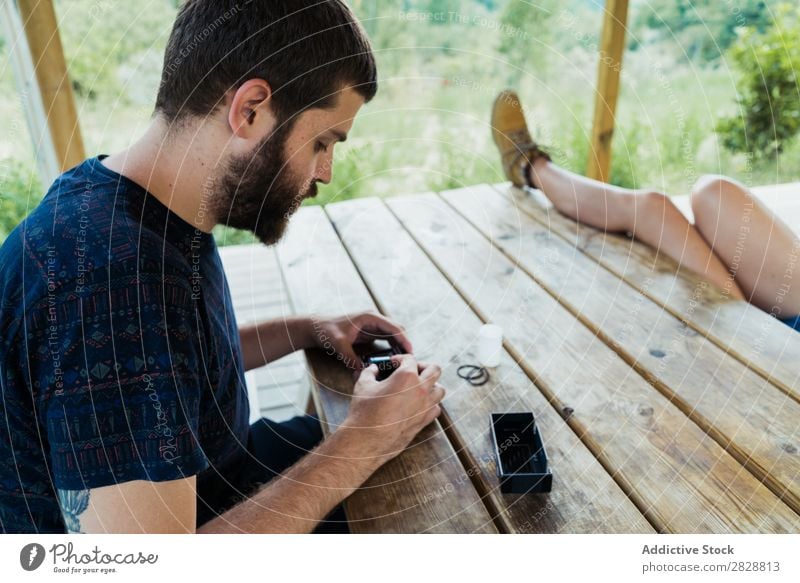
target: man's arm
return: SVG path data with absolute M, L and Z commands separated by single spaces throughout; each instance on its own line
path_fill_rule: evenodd
M 114 485 L 82 490 L 57 490 L 58 500 L 68 533 L 149 533 L 158 534 L 195 532 L 196 516 L 196 475 L 186 478 L 160 482 L 136 480 Z
M 375 365 L 363 370 L 355 386 L 349 414 L 343 425 L 329 438 L 280 477 L 273 480 L 251 497 L 205 524 L 196 532 L 205 533 L 308 533 L 335 507 L 352 493 L 380 466 L 403 451 L 416 434 L 440 414 L 439 404 L 444 396 L 444 389 L 437 383 L 442 371 L 438 366 L 418 364 L 412 355 L 393 356 L 398 367 L 386 381 L 377 382 Z M 115 533 L 194 533 L 196 521 L 196 476 L 163 482 L 134 481 L 88 490 L 69 491 L 59 490 L 62 512 L 70 532 Z
M 386 461 L 386 457 L 376 457 L 374 446 L 364 430 L 343 427 L 304 457 L 284 474 L 271 482 L 254 495 L 198 528 L 197 533 L 310 533 L 322 519 L 353 492 Z
M 348 496 L 386 460 L 371 455 L 368 437 L 363 430 L 343 427 L 284 474 L 264 487 L 256 494 L 203 525 L 196 533 L 308 533 L 337 505 Z M 164 482 L 133 481 L 89 490 L 58 490 L 58 496 L 68 533 L 194 533 L 196 521 L 196 475 L 188 478 Z
M 350 368 L 357 370 L 363 367 L 353 348 L 353 344 L 372 341 L 379 338 L 390 339 L 394 342 L 406 353 L 413 353 L 413 348 L 402 327 L 384 316 L 374 312 L 364 312 L 332 318 L 326 318 L 314 315 L 308 316 L 297 316 L 266 321 L 241 327 L 239 332 L 245 371 L 260 367 L 295 351 L 315 347 L 322 348 L 328 355 L 337 358 Z
M 298 350 L 314 347 L 313 332 L 313 324 L 310 317 L 297 316 L 270 320 L 240 327 L 239 334 L 245 371 L 258 368 Z

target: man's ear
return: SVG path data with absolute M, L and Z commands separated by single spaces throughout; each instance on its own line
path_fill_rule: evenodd
M 273 130 L 276 120 L 271 110 L 270 103 L 272 93 L 270 85 L 264 79 L 250 79 L 240 86 L 233 95 L 228 115 L 228 122 L 231 130 L 235 137 L 247 140 L 255 140 L 260 141 L 262 137 Z

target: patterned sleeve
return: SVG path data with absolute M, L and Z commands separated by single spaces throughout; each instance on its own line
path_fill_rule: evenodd
M 70 490 L 88 489 L 135 480 L 164 481 L 190 476 L 209 466 L 198 440 L 203 342 L 203 334 L 188 281 L 159 274 L 136 274 L 89 281 L 78 291 L 57 291 L 27 312 L 27 351 L 40 426 L 44 427 L 54 488 Z

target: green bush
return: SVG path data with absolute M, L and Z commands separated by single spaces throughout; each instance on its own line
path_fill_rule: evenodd
M 388 160 L 390 149 L 377 147 L 372 142 L 356 142 L 338 146 L 335 155 L 332 182 L 328 185 L 319 184 L 319 193 L 317 197 L 303 201 L 307 205 L 321 205 L 375 194 L 374 190 L 373 174 L 392 168 Z
M 243 230 L 236 229 L 222 225 L 218 225 L 213 230 L 213 234 L 217 245 L 221 247 L 238 245 L 253 244 L 258 242 L 256 238 L 251 232 Z
M 643 39 L 675 45 L 676 41 L 681 59 L 703 64 L 717 61 L 737 39 L 736 29 L 743 26 L 751 26 L 763 31 L 770 23 L 765 0 L 741 0 L 721 2 L 717 0 L 649 0 L 632 6 L 632 32 L 629 36 L 629 45 L 636 49 L 643 43 Z
M 535 71 L 537 76 L 546 74 L 549 60 L 550 47 L 553 43 L 552 21 L 559 4 L 554 0 L 539 0 L 533 3 L 526 0 L 510 0 L 502 13 L 500 24 L 500 42 L 497 50 L 507 60 L 511 67 L 508 73 L 508 82 L 512 83 L 521 75 L 520 71 L 525 72 Z
M 782 4 L 777 10 L 773 24 L 763 34 L 751 29 L 744 30 L 731 52 L 731 57 L 741 75 L 741 86 L 737 101 L 740 114 L 720 120 L 716 130 L 721 134 L 723 145 L 732 152 L 748 153 L 757 158 L 773 158 L 782 152 L 785 146 L 800 131 L 800 89 L 797 72 L 800 67 L 800 8 Z
M 148 87 L 156 88 L 160 76 L 161 58 L 166 42 L 166 34 L 176 14 L 174 3 L 167 0 L 150 0 L 145 3 L 99 2 L 95 0 L 56 0 L 55 6 L 71 81 L 78 96 L 107 103 L 115 103 L 118 99 L 127 97 L 127 93 L 122 91 L 122 87 L 133 75 L 132 88 L 136 88 L 146 78 Z
M 8 158 L 0 161 L 0 245 L 5 240 L 13 229 L 23 220 L 30 210 L 38 204 L 43 192 L 35 171 L 16 159 Z

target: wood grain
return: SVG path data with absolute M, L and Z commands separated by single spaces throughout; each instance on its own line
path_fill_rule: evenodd
M 595 333 L 757 477 L 796 511 L 800 510 L 800 457 L 796 455 L 799 437 L 800 404 L 651 301 L 640 294 L 529 216 L 519 213 L 510 202 L 489 188 L 477 187 L 441 194 L 462 214 L 509 256 L 511 261 L 533 275 L 537 282 Z
M 383 309 L 405 325 L 419 358 L 440 364 L 443 368 L 442 384 L 449 390 L 444 403 L 449 436 L 468 459 L 467 472 L 480 479 L 484 485 L 482 489 L 505 528 L 513 532 L 652 532 L 652 527 L 509 355 L 504 352 L 501 365 L 494 371 L 490 382 L 482 386 L 471 386 L 456 375 L 458 366 L 475 362 L 476 334 L 482 322 L 429 260 L 379 199 L 360 199 L 326 206 L 326 210 L 374 296 Z M 553 493 L 544 495 L 504 495 L 500 493 L 489 429 L 490 413 L 516 411 L 533 411 L 545 438 L 554 474 Z
M 431 532 L 449 533 L 498 532 L 470 479 L 459 479 L 466 471 L 437 421 L 422 431 L 407 450 L 383 466 L 344 503 L 351 531 L 361 533 L 408 533 Z M 311 207 L 296 214 L 277 252 L 295 313 L 337 315 L 375 309 L 375 305 L 321 208 Z M 307 357 L 314 384 L 315 404 L 327 435 L 336 429 L 346 417 L 354 380 L 352 372 L 321 350 L 308 350 Z
M 512 201 L 521 212 L 529 215 L 572 244 L 579 250 L 679 318 L 701 335 L 708 339 L 780 388 L 800 403 L 800 334 L 747 302 L 732 300 L 722 291 L 687 269 L 681 268 L 670 258 L 621 235 L 609 234 L 575 222 L 557 212 L 541 192 L 528 190 L 522 191 L 505 185 L 495 185 L 495 189 Z
M 58 27 L 58 22 L 52 0 L 16 0 L 18 5 L 36 74 L 37 82 L 53 145 L 62 173 L 85 159 L 84 147 L 71 83 L 68 73 Z
M 786 532 L 800 525 L 794 513 L 738 463 L 580 322 L 522 269 L 502 253 L 439 197 L 429 196 L 391 198 L 388 204 L 457 288 L 482 316 L 503 326 L 511 352 L 553 402 L 568 417 L 571 425 L 659 530 L 673 532 Z M 492 230 L 493 239 L 518 256 L 529 250 L 540 259 L 537 270 L 572 273 L 574 256 L 556 255 L 541 235 L 530 233 L 524 216 L 514 217 L 513 207 L 503 230 Z M 603 306 L 623 284 L 612 276 L 598 284 L 591 274 L 579 273 L 570 281 L 573 288 L 588 289 L 585 301 Z M 493 200 L 473 190 L 443 194 L 468 215 L 494 216 Z M 603 323 L 614 327 L 613 318 L 627 322 L 626 314 L 613 313 Z M 611 285 L 610 292 L 599 294 L 602 285 Z M 556 293 L 574 293 L 564 285 Z M 594 270 L 605 271 L 594 263 Z
M 594 111 L 589 156 L 587 163 L 587 176 L 605 182 L 609 181 L 611 168 L 611 145 L 616 119 L 615 114 L 619 91 L 620 77 L 625 46 L 626 26 L 628 11 L 628 0 L 606 0 L 603 15 L 603 24 L 598 53 L 598 72 L 594 103 Z

